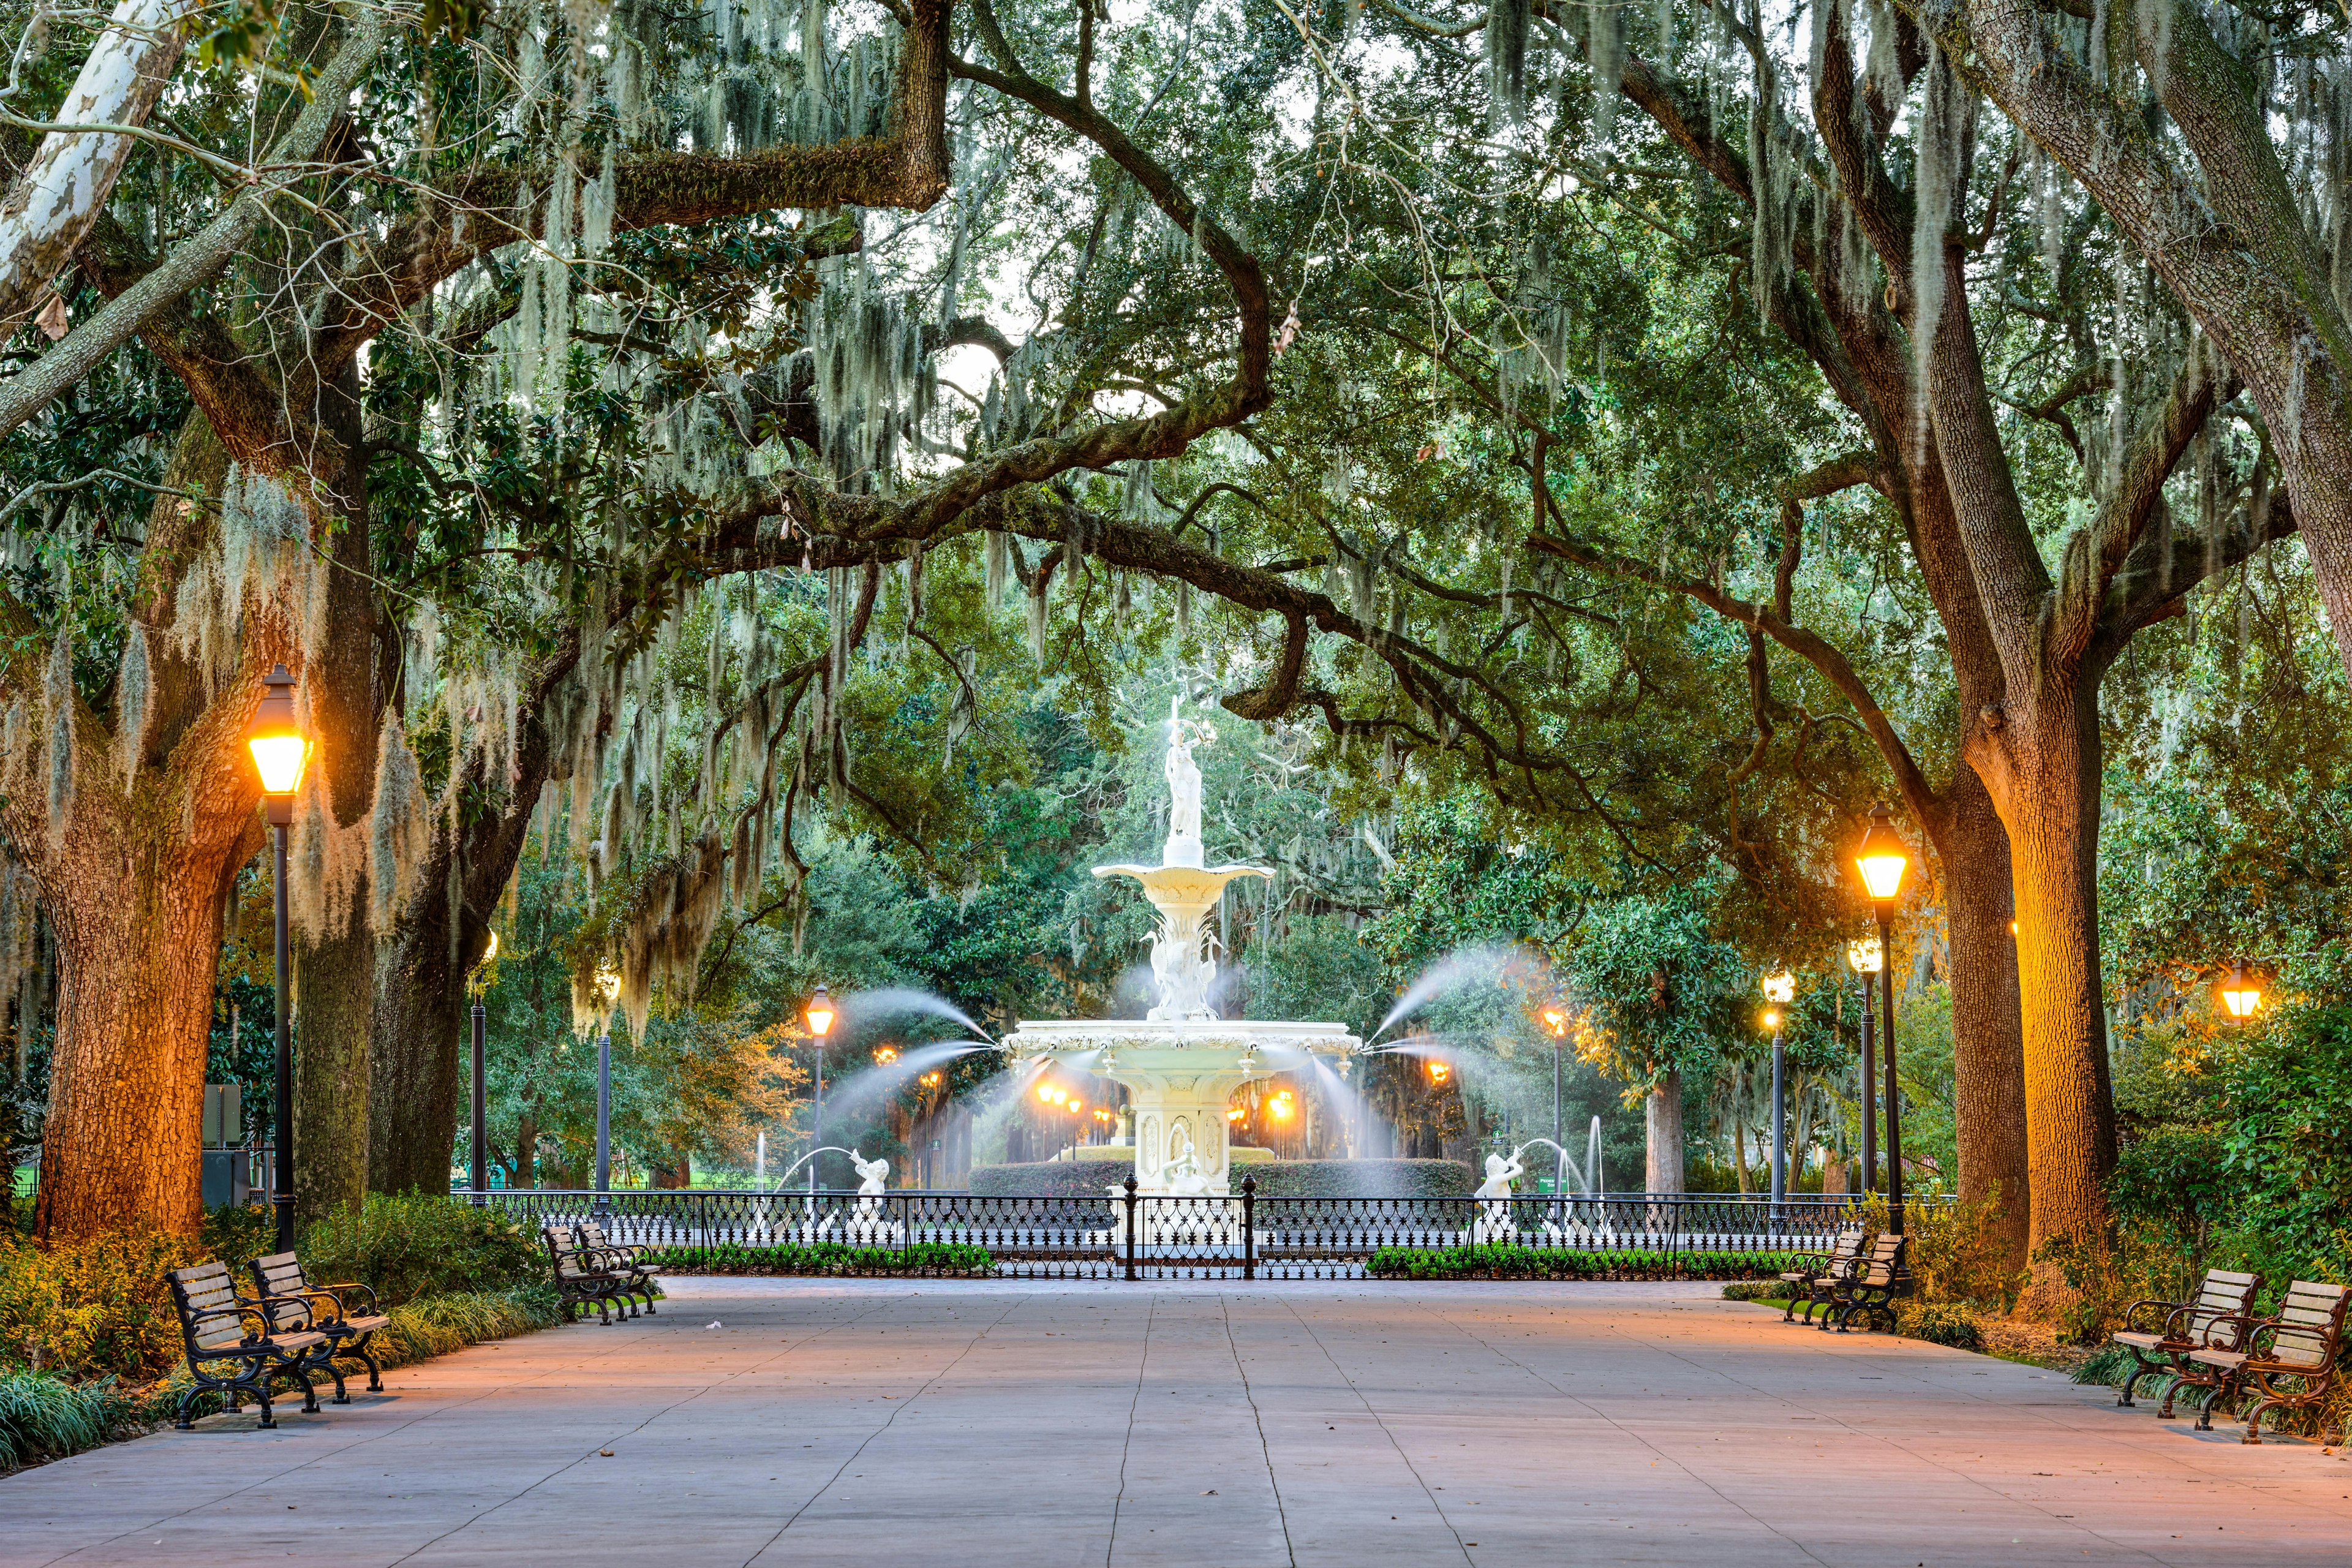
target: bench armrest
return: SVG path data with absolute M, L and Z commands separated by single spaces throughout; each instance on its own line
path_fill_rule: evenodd
M 2123 1312 L 2122 1326 L 2126 1331 L 2158 1331 L 2168 1338 L 2173 1336 L 2173 1324 L 2187 1310 L 2186 1304 L 2155 1299 L 2144 1299 L 2131 1303 Z M 2137 1321 L 2138 1314 L 2147 1310 L 2161 1310 L 2156 1313 L 2164 1321 L 2161 1330 L 2142 1327 Z
M 318 1310 L 316 1303 L 304 1295 L 288 1295 L 271 1294 L 240 1297 L 240 1303 L 258 1313 L 273 1333 L 281 1327 L 268 1310 L 281 1306 L 299 1307 L 303 1314 L 303 1322 L 293 1326 L 298 1331 L 318 1327 Z
M 2266 1326 L 2276 1327 L 2274 1321 L 2249 1314 L 2216 1314 L 2208 1320 L 2200 1342 L 2205 1347 L 2217 1349 L 2251 1348 L 2251 1339 L 2254 1332 Z M 2235 1331 L 2225 1333 L 2224 1330 Z
M 361 1282 L 340 1282 L 314 1288 L 335 1298 L 342 1316 L 348 1317 L 352 1315 L 347 1300 L 352 1293 L 364 1294 L 366 1300 L 365 1315 L 381 1315 L 376 1295 L 372 1287 Z

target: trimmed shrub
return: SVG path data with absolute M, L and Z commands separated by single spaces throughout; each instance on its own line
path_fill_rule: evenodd
M 1777 1300 L 1787 1287 L 1776 1278 L 1769 1279 L 1738 1280 L 1727 1282 L 1722 1287 L 1723 1298 L 1727 1300 L 1748 1301 Z
M 1238 1195 L 1243 1177 L 1255 1177 L 1260 1197 L 1351 1197 L 1451 1198 L 1470 1196 L 1478 1182 L 1469 1164 L 1457 1161 L 1427 1159 L 1343 1161 L 1267 1161 L 1234 1167 L 1231 1188 Z M 1120 1188 L 1133 1169 L 1132 1160 L 1089 1160 L 973 1166 L 969 1190 L 976 1196 L 1108 1196 L 1108 1190 Z
M 1133 1170 L 1132 1159 L 1045 1162 L 972 1166 L 968 1188 L 974 1196 L 1008 1197 L 1106 1197 L 1108 1189 L 1120 1188 Z
M 1980 1321 L 1973 1310 L 1958 1303 L 1926 1301 L 1906 1304 L 1898 1308 L 1897 1330 L 1903 1335 L 1953 1348 L 1979 1352 L 1984 1349 L 1984 1338 Z
M 1276 1161 L 1251 1167 L 1244 1173 L 1257 1179 L 1256 1194 L 1261 1197 L 1454 1198 L 1470 1196 L 1478 1186 L 1478 1177 L 1465 1162 L 1439 1159 L 1368 1159 L 1357 1160 Z
M 735 1244 L 656 1248 L 646 1260 L 677 1272 L 729 1275 L 829 1275 L 881 1273 L 988 1274 L 994 1272 L 993 1257 L 982 1247 L 953 1243 L 917 1243 L 900 1249 L 854 1247 L 840 1243 L 820 1243 L 814 1246 L 783 1245 L 755 1247 Z
M 551 1269 L 533 1232 L 495 1206 L 478 1207 L 458 1198 L 414 1192 L 396 1195 L 371 1194 L 358 1211 L 341 1207 L 312 1226 L 299 1247 L 307 1275 L 317 1283 L 356 1280 L 373 1287 L 384 1308 L 428 1296 L 503 1291 L 546 1281 Z
M 1576 1250 L 1532 1247 L 1506 1244 L 1485 1244 L 1440 1248 L 1382 1247 L 1372 1254 L 1364 1268 L 1374 1278 L 1428 1279 L 1525 1279 L 1653 1280 L 1740 1278 L 1770 1279 L 1790 1266 L 1791 1253 L 1675 1252 L 1639 1249 Z

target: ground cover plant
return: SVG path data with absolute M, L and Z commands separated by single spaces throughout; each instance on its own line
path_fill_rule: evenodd
M 1506 1243 L 1484 1243 L 1437 1248 L 1390 1247 L 1378 1249 L 1365 1261 L 1366 1273 L 1375 1278 L 1426 1279 L 1581 1279 L 1630 1280 L 1772 1279 L 1792 1266 L 1793 1253 L 1715 1250 L 1599 1249 L 1591 1251 L 1528 1247 Z
M 995 1262 L 986 1248 L 970 1244 L 922 1242 L 898 1248 L 833 1243 L 764 1246 L 728 1244 L 656 1247 L 646 1255 L 647 1260 L 675 1273 L 742 1275 L 993 1274 Z

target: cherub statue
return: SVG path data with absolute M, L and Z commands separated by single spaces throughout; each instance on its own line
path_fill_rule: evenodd
M 868 1162 L 857 1151 L 852 1151 L 851 1159 L 860 1179 L 859 1194 L 862 1199 L 878 1197 L 886 1194 L 890 1164 L 887 1158 L 877 1158 Z M 862 1203 L 861 1206 L 872 1206 Z
M 1508 1157 L 1492 1152 L 1485 1160 L 1485 1178 L 1473 1195 L 1481 1202 L 1481 1212 L 1474 1226 L 1473 1241 L 1482 1244 L 1504 1239 L 1516 1234 L 1517 1227 L 1511 1216 L 1512 1182 L 1526 1169 L 1516 1154 Z

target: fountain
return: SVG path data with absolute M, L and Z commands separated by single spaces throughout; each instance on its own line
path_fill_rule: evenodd
M 1132 877 L 1159 914 L 1150 963 L 1156 999 L 1144 1020 L 1023 1021 L 1003 1043 L 1010 1062 L 1066 1063 L 1123 1085 L 1132 1111 L 1134 1165 L 1139 1192 L 1147 1196 L 1222 1196 L 1232 1192 L 1226 1110 L 1234 1091 L 1248 1082 L 1328 1056 L 1347 1058 L 1360 1043 L 1342 1024 L 1219 1019 L 1207 1002 L 1218 968 L 1206 945 L 1203 920 L 1228 883 L 1241 877 L 1271 877 L 1269 868 L 1246 865 L 1205 866 L 1202 837 L 1202 778 L 1192 752 L 1214 736 L 1207 724 L 1182 717 L 1181 697 L 1171 701 L 1165 773 L 1171 791 L 1170 828 L 1159 866 L 1118 865 L 1095 868 L 1097 877 Z

